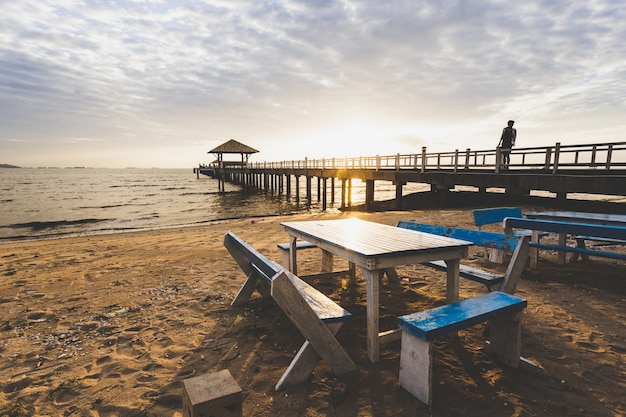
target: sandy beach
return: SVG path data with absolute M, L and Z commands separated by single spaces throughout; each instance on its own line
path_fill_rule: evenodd
M 323 362 L 319 363 L 308 382 L 277 393 L 274 386 L 304 339 L 274 301 L 256 296 L 244 307 L 229 306 L 245 277 L 222 244 L 223 234 L 232 230 L 272 260 L 281 261 L 276 244 L 287 240 L 280 221 L 355 217 L 392 225 L 402 219 L 474 229 L 471 209 L 301 215 L 247 219 L 186 228 L 2 244 L 0 248 L 0 416 L 182 416 L 183 379 L 228 368 L 243 391 L 243 416 L 626 416 L 626 287 L 624 279 L 626 263 L 602 259 L 557 266 L 555 254 L 543 253 L 538 270 L 525 270 L 516 294 L 529 300 L 523 316 L 522 355 L 539 365 L 536 371 L 502 367 L 484 350 L 484 324 L 436 342 L 434 404 L 429 408 L 398 386 L 400 341 L 382 347 L 380 362 L 373 364 L 367 358 L 365 336 L 365 289 L 359 273 L 358 289 L 342 292 L 339 280 L 314 280 L 309 283 L 349 310 L 355 317 L 338 333 L 338 339 L 358 366 L 358 374 L 347 380 L 347 396 L 338 404 L 331 404 L 331 390 L 337 379 Z M 442 304 L 445 299 L 445 275 L 421 266 L 399 267 L 400 283 L 381 282 L 381 328 L 392 326 L 398 316 Z M 319 272 L 319 250 L 299 253 L 299 274 Z M 502 272 L 506 266 L 487 263 L 479 248 L 472 249 L 466 263 Z M 487 291 L 477 283 L 461 280 L 462 299 Z

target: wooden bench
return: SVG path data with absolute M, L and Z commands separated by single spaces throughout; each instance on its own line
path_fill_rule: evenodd
M 510 262 L 504 275 L 499 274 L 460 264 L 459 269 L 459 276 L 483 284 L 490 290 L 497 288 L 501 291 L 512 294 L 515 290 L 524 268 L 528 257 L 530 236 L 497 233 L 480 231 L 406 221 L 400 221 L 397 226 L 413 230 L 470 241 L 478 246 L 500 249 L 513 252 Z M 445 271 L 447 267 L 444 261 L 425 262 L 424 265 Z
M 472 210 L 475 224 L 481 232 L 483 226 L 491 224 L 502 224 L 504 218 L 511 217 L 524 218 L 521 208 L 517 207 L 497 207 L 493 208 L 489 208 Z M 485 254 L 491 262 L 502 264 L 504 257 L 504 250 L 499 248 L 490 248 L 486 247 Z M 532 235 L 532 231 L 526 230 L 518 230 L 513 233 L 517 236 L 528 235 Z
M 584 236 L 578 235 L 574 237 L 578 248 L 584 249 L 588 249 L 586 245 L 586 241 L 600 242 L 611 245 L 619 245 L 621 246 L 626 245 L 626 240 L 612 239 L 608 238 L 604 238 L 589 236 Z M 572 256 L 570 258 L 570 262 L 576 261 L 580 255 L 584 261 L 588 261 L 589 259 L 587 253 L 579 253 L 575 252 L 577 253 L 572 253 Z
M 522 311 L 527 305 L 527 301 L 516 296 L 496 291 L 443 306 L 397 318 L 402 332 L 399 381 L 400 385 L 421 401 L 429 405 L 432 403 L 432 359 L 431 350 L 432 342 L 439 337 L 458 331 L 485 321 L 490 321 L 490 342 L 489 347 L 499 361 L 516 369 L 520 364 L 521 342 L 521 323 Z
M 322 358 L 338 377 L 357 370 L 356 365 L 334 337 L 343 323 L 351 318 L 351 314 L 320 292 L 290 272 L 265 257 L 232 232 L 227 232 L 224 237 L 224 245 L 247 276 L 246 280 L 231 304 L 235 306 L 245 303 L 256 289 L 264 297 L 270 295 L 304 336 L 306 340 L 274 388 L 278 390 L 306 381 L 318 361 Z
M 608 239 L 618 241 L 626 241 L 626 227 L 607 225 L 590 224 L 532 219 L 508 218 L 504 219 L 505 232 L 510 232 L 518 228 L 551 233 L 559 233 L 559 245 L 541 243 L 536 241 L 530 242 L 530 246 L 535 248 L 582 254 L 620 260 L 626 260 L 626 254 L 616 252 L 602 251 L 579 246 L 566 246 L 565 236 L 568 235 L 592 238 L 588 240 L 600 239 L 604 240 Z

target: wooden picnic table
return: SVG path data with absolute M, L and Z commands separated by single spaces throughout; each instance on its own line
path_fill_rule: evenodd
M 360 267 L 366 283 L 367 305 L 367 342 L 368 356 L 373 363 L 379 360 L 379 347 L 383 333 L 379 333 L 379 282 L 383 273 L 392 271 L 396 266 L 417 264 L 437 260 L 444 260 L 447 265 L 447 303 L 457 302 L 459 297 L 459 260 L 467 256 L 469 247 L 473 243 L 457 239 L 351 218 L 351 219 L 291 222 L 282 223 L 290 237 L 290 265 L 296 266 L 296 241 L 300 239 L 314 244 L 324 251 L 342 258 Z

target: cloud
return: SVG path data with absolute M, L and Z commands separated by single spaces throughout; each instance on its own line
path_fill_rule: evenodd
M 470 2 L 397 1 L 379 2 L 282 0 L 273 2 L 243 1 L 124 1 L 113 4 L 82 1 L 25 1 L 6 3 L 0 22 L 0 138 L 50 142 L 72 138 L 90 138 L 93 151 L 107 147 L 141 147 L 204 142 L 209 149 L 231 137 L 260 149 L 279 149 L 281 142 L 318 135 L 332 137 L 356 119 L 385 138 L 406 138 L 393 144 L 413 143 L 414 148 L 471 134 L 474 143 L 487 145 L 507 118 L 519 119 L 520 139 L 525 125 L 535 127 L 536 141 L 540 144 L 552 130 L 567 129 L 569 119 L 576 118 L 586 131 L 606 130 L 605 122 L 620 125 L 625 105 L 622 92 L 626 86 L 626 11 L 620 2 L 607 0 L 560 2 L 541 0 L 513 3 L 504 1 Z M 312 152 L 316 146 L 303 142 L 293 150 Z M 180 152 L 192 152 L 181 145 Z M 462 142 L 449 147 L 466 146 Z

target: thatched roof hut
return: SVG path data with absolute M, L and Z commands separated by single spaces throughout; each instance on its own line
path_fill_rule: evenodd
M 220 166 L 229 165 L 246 165 L 248 161 L 249 156 L 254 153 L 258 153 L 259 151 L 253 148 L 239 142 L 231 138 L 230 140 L 215 148 L 206 153 L 214 153 L 217 157 L 217 162 Z M 241 161 L 225 161 L 223 158 L 224 154 L 241 154 Z

